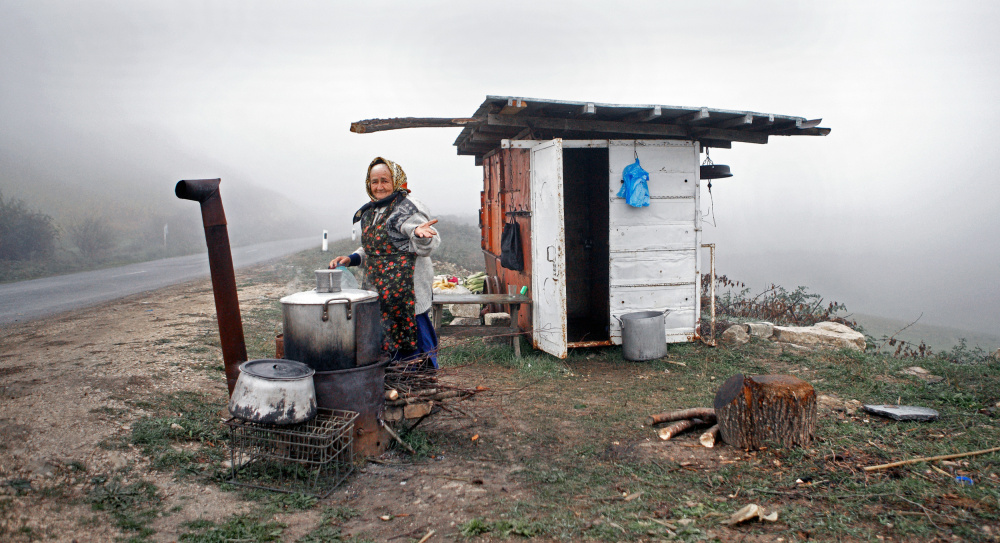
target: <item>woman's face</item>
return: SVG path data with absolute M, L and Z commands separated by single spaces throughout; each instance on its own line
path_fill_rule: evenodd
M 391 173 L 388 167 L 384 164 L 378 164 L 370 170 L 369 174 L 371 193 L 378 199 L 382 199 L 390 195 L 393 191 L 393 182 Z

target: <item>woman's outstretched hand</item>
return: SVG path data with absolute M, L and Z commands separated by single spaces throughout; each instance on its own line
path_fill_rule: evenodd
M 420 238 L 430 238 L 437 234 L 437 231 L 431 226 L 438 222 L 438 219 L 434 219 L 417 226 L 414 230 L 415 235 Z
M 339 266 L 347 266 L 350 262 L 350 256 L 338 256 L 330 261 L 328 268 L 330 269 L 334 269 Z

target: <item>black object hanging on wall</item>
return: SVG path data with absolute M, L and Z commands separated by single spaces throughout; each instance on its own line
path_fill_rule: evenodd
M 523 253 L 519 226 L 515 219 L 505 222 L 501 237 L 501 266 L 507 269 L 515 271 L 523 271 Z

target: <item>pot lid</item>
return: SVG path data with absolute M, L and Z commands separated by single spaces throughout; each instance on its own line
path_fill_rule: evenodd
M 316 372 L 313 369 L 301 362 L 281 359 L 261 359 L 244 362 L 240 366 L 240 371 L 249 375 L 263 379 L 274 380 L 297 380 L 310 377 Z
M 334 304 L 338 300 L 343 300 L 338 303 L 348 303 L 346 302 L 356 303 L 369 301 L 377 299 L 377 293 L 373 291 L 356 289 L 343 289 L 338 292 L 322 293 L 318 293 L 314 290 L 300 292 L 281 298 L 280 301 L 283 304 L 298 305 L 323 305 L 329 300 L 334 300 Z

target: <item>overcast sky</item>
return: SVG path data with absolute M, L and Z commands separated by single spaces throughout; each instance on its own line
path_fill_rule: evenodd
M 998 270 L 1000 266 L 997 128 L 1000 114 L 1000 3 L 980 1 L 920 2 L 459 2 L 153 1 L 62 2 L 0 0 L 0 148 L 5 168 L 45 165 L 47 171 L 72 173 L 81 182 L 114 174 L 135 155 L 163 176 L 138 179 L 149 190 L 170 191 L 178 178 L 219 177 L 273 187 L 307 209 L 322 208 L 332 232 L 347 231 L 347 214 L 366 201 L 362 183 L 366 164 L 377 154 L 398 161 L 408 173 L 410 189 L 436 213 L 473 215 L 478 208 L 482 173 L 471 158 L 454 154 L 458 129 L 418 129 L 362 135 L 349 133 L 349 122 L 367 118 L 405 116 L 469 116 L 488 94 L 600 102 L 700 106 L 821 118 L 834 131 L 827 137 L 772 138 L 768 145 L 739 144 L 712 153 L 716 162 L 729 164 L 736 176 L 713 184 L 716 227 L 706 226 L 705 240 L 719 243 L 719 271 L 759 286 L 768 281 L 807 286 L 858 311 L 927 322 L 1000 333 Z

